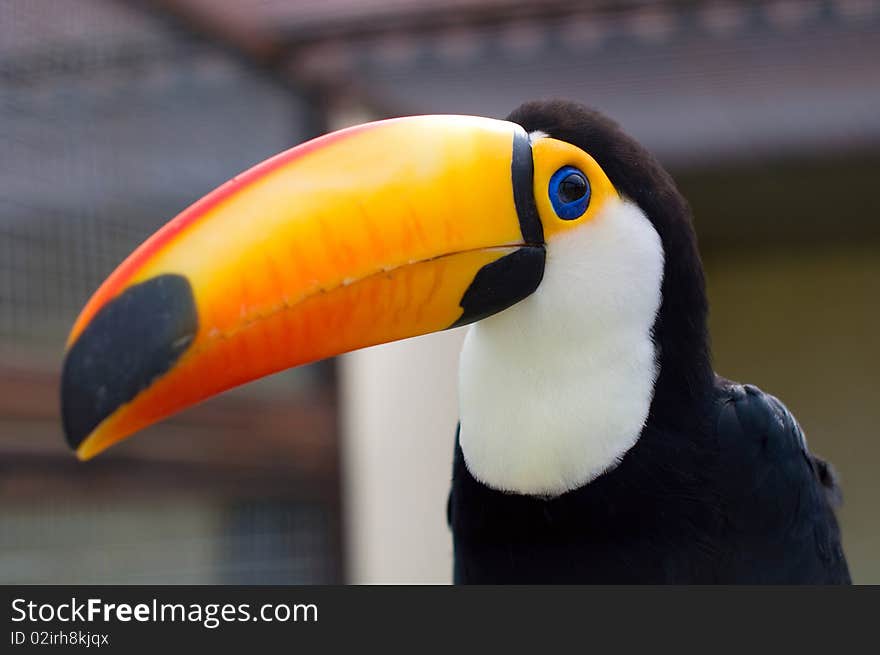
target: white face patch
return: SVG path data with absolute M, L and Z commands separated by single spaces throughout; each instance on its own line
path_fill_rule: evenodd
M 529 495 L 554 496 L 578 488 L 615 466 L 637 440 L 647 418 L 657 374 L 656 355 L 650 332 L 660 305 L 664 255 L 659 236 L 642 211 L 630 201 L 613 198 L 591 222 L 560 234 L 548 243 L 544 279 L 535 293 L 512 307 L 472 326 L 466 337 L 460 360 L 460 441 L 466 464 L 474 477 L 492 488 Z

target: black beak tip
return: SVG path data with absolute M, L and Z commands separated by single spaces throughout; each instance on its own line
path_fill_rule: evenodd
M 192 343 L 198 328 L 197 312 L 191 285 L 185 276 L 174 274 L 163 274 L 132 286 L 102 307 L 71 347 L 64 360 L 61 378 L 61 417 L 67 443 L 75 451 L 100 423 L 146 388 L 157 378 L 167 372 Z

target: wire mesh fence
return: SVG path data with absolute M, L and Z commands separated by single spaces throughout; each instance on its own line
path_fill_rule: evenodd
M 23 398 L 0 404 L 0 458 L 3 475 L 0 500 L 4 537 L 0 542 L 0 580 L 29 582 L 64 579 L 81 582 L 122 580 L 133 571 L 148 581 L 318 582 L 335 579 L 339 572 L 332 417 L 304 427 L 293 413 L 285 430 L 292 440 L 311 430 L 305 441 L 322 464 L 303 473 L 303 458 L 275 468 L 258 492 L 221 482 L 233 472 L 239 481 L 249 445 L 208 460 L 194 454 L 187 465 L 198 467 L 207 482 L 205 488 L 175 492 L 175 482 L 151 480 L 152 469 L 136 462 L 152 457 L 149 450 L 125 451 L 121 471 L 137 467 L 139 480 L 104 475 L 99 468 L 92 479 L 70 475 L 56 414 L 54 396 L 65 336 L 80 308 L 99 284 L 138 243 L 187 205 L 243 169 L 307 137 L 304 126 L 305 104 L 292 88 L 252 69 L 245 61 L 135 5 L 107 0 L 3 0 L 0 4 L 0 347 L 10 355 L 0 366 L 2 394 L 24 393 L 22 380 L 48 401 L 27 411 Z M 241 421 L 283 414 L 296 394 L 317 398 L 307 409 L 321 415 L 335 412 L 327 379 L 306 368 L 247 391 L 257 402 L 236 404 Z M 138 522 L 161 529 L 163 510 L 135 503 L 127 519 L 122 509 L 157 485 L 164 486 L 160 507 L 171 508 L 185 492 L 189 514 L 179 522 L 190 527 L 153 542 L 139 537 Z M 204 447 L 241 439 L 204 411 L 164 441 L 210 439 Z M 53 565 L 65 551 L 83 563 L 78 576 L 53 576 Z M 100 547 L 82 534 L 116 534 L 117 548 Z M 174 574 L 174 554 L 190 553 L 190 575 Z M 95 493 L 85 498 L 74 485 L 84 483 L 110 501 L 95 505 Z M 259 476 L 259 456 L 249 461 Z M 298 498 L 292 479 L 308 498 Z
M 0 337 L 16 339 L 58 339 L 90 292 L 140 240 L 193 200 L 237 172 L 303 137 L 297 119 L 298 100 L 287 90 L 260 79 L 242 64 L 209 46 L 115 3 L 77 0 L 60 12 L 56 3 L 17 1 L 2 3 L 0 18 L 0 140 L 3 163 L 0 173 L 0 275 L 3 281 L 0 299 Z

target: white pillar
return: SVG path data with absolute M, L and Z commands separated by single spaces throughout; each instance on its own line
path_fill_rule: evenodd
M 339 361 L 344 529 L 348 583 L 449 583 L 452 575 L 451 538 L 446 521 L 446 505 L 450 483 L 455 427 L 458 421 L 457 388 L 458 357 L 466 329 L 459 329 L 363 350 L 343 356 Z M 328 120 L 331 131 L 373 119 L 370 109 L 346 98 L 332 104 Z
M 340 359 L 341 418 L 346 549 L 349 583 L 451 583 L 452 564 L 450 535 L 446 522 L 446 502 L 449 489 L 455 426 L 457 422 L 457 377 L 458 357 L 465 329 L 459 329 L 351 353 Z

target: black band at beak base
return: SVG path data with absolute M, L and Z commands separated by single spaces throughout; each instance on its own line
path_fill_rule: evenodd
M 532 150 L 528 134 L 520 127 L 514 133 L 511 172 L 515 207 L 518 217 L 522 236 L 525 243 L 531 245 L 544 245 L 543 228 L 538 211 L 534 195 L 534 167 Z
M 511 171 L 514 202 L 525 246 L 481 268 L 461 299 L 460 304 L 464 311 L 462 315 L 450 328 L 460 327 L 486 318 L 509 307 L 530 295 L 538 288 L 543 276 L 546 254 L 544 243 L 543 228 L 536 205 L 533 186 L 534 168 L 531 145 L 528 134 L 520 127 L 514 133 Z
M 460 305 L 464 311 L 462 315 L 450 328 L 460 327 L 483 319 L 504 310 L 530 295 L 538 288 L 543 276 L 545 260 L 545 248 L 541 246 L 523 246 L 517 250 L 481 268 L 463 296 Z

